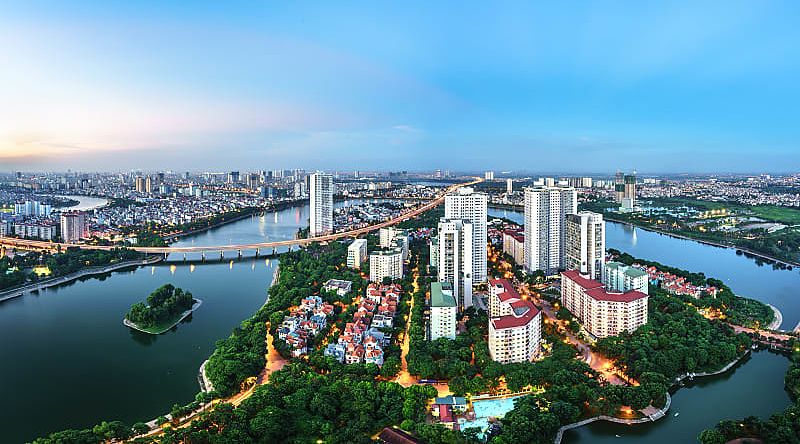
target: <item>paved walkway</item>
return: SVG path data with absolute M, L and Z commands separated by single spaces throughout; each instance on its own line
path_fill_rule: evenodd
M 62 276 L 50 278 L 45 280 L 5 290 L 0 293 L 0 302 L 22 296 L 26 293 L 28 293 L 63 284 L 88 276 L 108 273 L 120 269 L 135 266 L 149 265 L 163 260 L 162 256 L 150 256 L 145 259 L 133 261 L 128 261 L 106 266 L 85 268 L 70 274 Z

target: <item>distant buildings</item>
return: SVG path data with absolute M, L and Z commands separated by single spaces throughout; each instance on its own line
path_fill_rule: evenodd
M 525 220 L 525 255 L 526 269 L 530 271 L 541 270 L 548 274 L 554 273 L 559 269 L 564 267 L 566 236 L 566 215 L 577 213 L 577 193 L 574 188 L 564 187 L 547 187 L 526 188 L 524 196 Z
M 356 268 L 360 269 L 362 264 L 367 260 L 367 239 L 356 239 L 348 246 L 347 253 L 347 266 L 351 268 Z
M 605 225 L 602 214 L 584 211 L 578 213 L 566 215 L 565 268 L 570 269 L 575 269 L 595 280 L 603 280 L 603 264 L 605 260 Z
M 88 237 L 88 225 L 85 213 L 81 212 L 69 212 L 65 213 L 62 213 L 60 219 L 61 237 L 64 243 L 71 243 L 79 241 L 80 239 Z
M 144 177 L 140 176 L 136 176 L 135 179 L 135 188 L 136 192 L 141 193 L 145 193 L 145 189 L 146 185 Z
M 45 219 L 20 221 L 13 224 L 14 233 L 18 236 L 24 238 L 46 240 L 54 240 L 57 235 L 57 224 L 54 220 L 43 218 Z M 0 235 L 6 235 L 11 233 L 7 231 L 6 233 L 0 233 Z
M 474 249 L 474 226 L 469 220 L 442 218 L 438 225 L 438 262 L 437 266 L 438 280 L 442 282 L 449 282 L 452 286 L 453 292 L 460 309 L 464 310 L 472 306 L 473 265 Z
M 36 201 L 27 200 L 21 203 L 15 203 L 14 208 L 14 215 L 24 216 L 45 217 L 49 216 L 53 206 Z
M 530 361 L 538 354 L 541 340 L 541 314 L 531 301 L 523 299 L 506 279 L 489 280 L 489 328 L 488 343 L 490 355 L 493 360 L 504 364 Z
M 334 191 L 333 178 L 331 175 L 320 173 L 314 173 L 309 176 L 310 187 L 310 236 L 317 236 L 333 232 L 333 197 Z
M 633 290 L 623 292 L 606 290 L 602 283 L 582 275 L 576 270 L 570 270 L 561 273 L 561 299 L 563 307 L 567 308 L 582 324 L 585 330 L 597 338 L 613 336 L 625 331 L 632 332 L 648 321 L 648 295 L 639 291 Z
M 452 287 L 449 282 L 431 282 L 430 305 L 429 332 L 429 337 L 432 341 L 442 337 L 451 339 L 455 339 L 456 335 L 456 315 L 457 305 L 455 297 L 453 295 Z
M 614 188 L 615 194 L 615 200 L 620 206 L 620 211 L 626 212 L 635 211 L 636 209 L 636 177 L 635 173 L 628 175 L 618 171 L 615 176 Z
M 485 282 L 487 278 L 487 213 L 488 197 L 486 193 L 475 192 L 471 187 L 462 187 L 455 193 L 447 195 L 445 199 L 445 219 L 459 219 L 467 221 L 472 224 L 473 235 L 472 239 L 473 245 L 471 263 L 471 278 L 475 284 Z
M 386 249 L 374 251 L 370 254 L 370 281 L 380 283 L 386 278 L 399 279 L 403 278 L 403 248 L 395 247 Z
M 617 262 L 607 262 L 605 266 L 602 281 L 610 290 L 621 292 L 625 292 L 633 290 L 648 294 L 649 280 L 648 273 L 638 268 L 630 266 Z
M 484 174 L 484 179 L 487 180 L 494 180 L 494 171 L 486 171 Z
M 509 195 L 513 194 L 513 180 L 510 178 L 509 177 L 506 181 L 506 194 Z

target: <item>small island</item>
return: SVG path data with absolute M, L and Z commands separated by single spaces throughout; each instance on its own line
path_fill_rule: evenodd
M 153 291 L 147 298 L 146 303 L 140 302 L 133 304 L 123 320 L 123 324 L 129 327 L 145 333 L 157 335 L 166 332 L 179 323 L 188 316 L 201 305 L 202 301 L 194 298 L 190 292 L 177 288 L 170 284 L 166 284 Z

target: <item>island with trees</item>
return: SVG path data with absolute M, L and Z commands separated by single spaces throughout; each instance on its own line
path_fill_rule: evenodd
M 154 291 L 147 297 L 146 303 L 140 302 L 133 304 L 123 320 L 124 325 L 145 333 L 154 334 L 160 334 L 169 330 L 188 316 L 201 305 L 202 301 L 194 298 L 190 292 L 177 288 L 170 284 L 165 284 Z
M 345 267 L 346 243 L 311 244 L 280 256 L 281 274 L 269 289 L 269 301 L 251 317 L 235 328 L 229 337 L 217 342 L 205 368 L 215 392 L 198 394 L 195 403 L 173 407 L 171 420 L 164 417 L 157 422 L 163 430 L 144 437 L 139 429 L 118 422 L 102 423 L 92 429 L 57 432 L 35 442 L 42 444 L 63 442 L 78 438 L 97 443 L 109 438 L 123 439 L 139 434 L 138 443 L 219 442 L 294 442 L 367 443 L 384 427 L 400 428 L 423 442 L 434 444 L 498 444 L 551 443 L 561 427 L 601 415 L 629 419 L 643 419 L 642 409 L 663 409 L 677 377 L 692 372 L 718 372 L 747 354 L 752 344 L 749 335 L 735 331 L 731 321 L 765 324 L 772 318 L 764 307 L 742 300 L 719 282 L 681 270 L 669 270 L 721 288 L 716 298 L 692 298 L 671 294 L 655 285 L 650 287 L 649 322 L 638 331 L 600 340 L 594 349 L 613 361 L 619 374 L 636 383 L 615 385 L 584 361 L 575 345 L 565 339 L 566 330 L 553 321 L 542 324 L 546 352 L 540 360 L 506 365 L 491 360 L 486 345 L 487 315 L 471 308 L 460 320 L 464 328 L 454 340 L 425 338 L 426 291 L 436 275 L 430 264 L 426 239 L 411 236 L 408 273 L 401 281 L 405 296 L 397 311 L 408 322 L 409 346 L 403 370 L 395 342 L 386 348 L 387 360 L 382 368 L 374 364 L 342 364 L 319 353 L 325 342 L 333 340 L 352 316 L 358 296 L 365 293 L 365 281 L 356 271 Z M 474 427 L 453 431 L 434 421 L 427 406 L 438 390 L 423 380 L 439 380 L 455 396 L 525 392 L 503 418 L 502 427 L 481 438 Z M 270 372 L 266 383 L 256 382 L 268 366 L 268 339 L 300 300 L 316 294 L 335 307 L 325 330 L 308 342 L 311 349 L 307 357 L 291 357 L 276 339 L 273 346 L 286 365 Z M 333 278 L 353 281 L 353 292 L 343 296 L 322 290 L 323 282 Z M 407 229 L 435 226 L 437 209 L 400 224 Z M 522 281 L 541 291 L 541 299 L 550 298 L 543 276 L 528 275 Z M 784 430 L 793 420 L 794 409 L 774 417 Z M 787 374 L 787 386 L 800 387 L 800 370 Z M 725 319 L 703 315 L 706 305 L 726 314 Z M 198 406 L 212 398 L 223 401 L 199 412 Z M 400 372 L 407 372 L 413 382 L 401 384 Z M 619 252 L 619 260 L 644 262 Z M 404 325 L 399 325 L 393 337 L 404 337 Z M 713 430 L 706 435 L 719 437 L 721 431 Z M 522 273 L 514 267 L 503 272 Z M 571 319 L 567 311 L 557 316 Z M 760 430 L 773 427 L 765 422 Z

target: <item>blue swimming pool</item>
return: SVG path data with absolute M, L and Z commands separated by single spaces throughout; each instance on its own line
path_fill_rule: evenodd
M 475 420 L 459 420 L 459 426 L 462 430 L 466 428 L 475 427 L 479 428 L 483 434 L 489 426 L 488 420 L 490 417 L 497 418 L 501 418 L 509 411 L 513 409 L 515 400 L 525 395 L 521 395 L 513 397 L 498 399 L 477 400 L 472 402 L 472 407 L 476 416 Z

